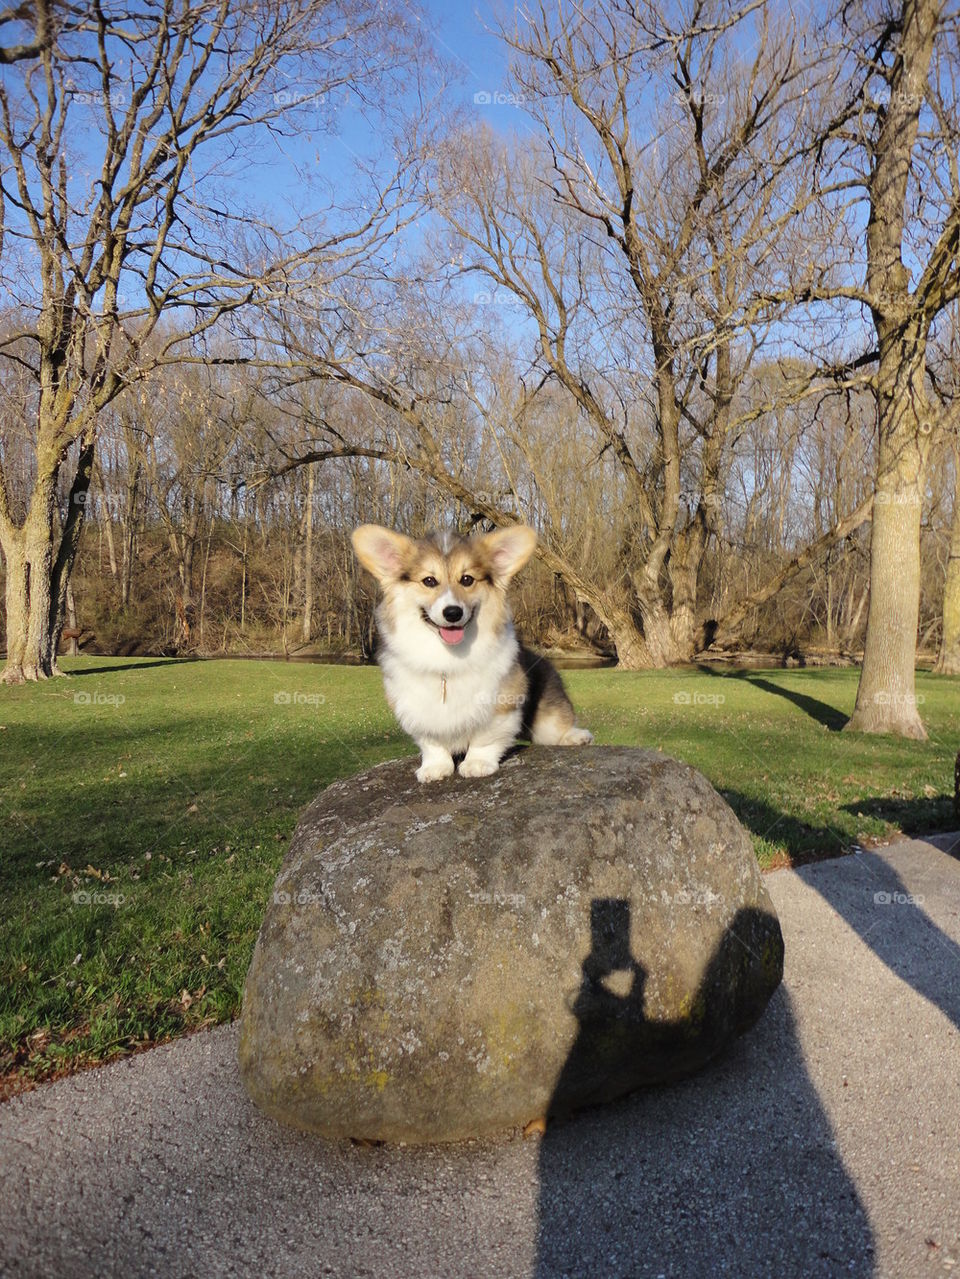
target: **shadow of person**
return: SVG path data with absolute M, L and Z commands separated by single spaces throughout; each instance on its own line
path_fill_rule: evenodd
M 866 1212 L 836 1148 L 831 1126 L 807 1072 L 788 993 L 780 987 L 759 1024 L 708 1071 L 674 1084 L 654 1086 L 605 1107 L 592 1106 L 568 1122 L 573 1106 L 608 1100 L 641 1076 L 664 1078 L 670 1060 L 684 1073 L 701 1065 L 703 1022 L 651 1023 L 644 1013 L 645 971 L 630 952 L 630 903 L 624 899 L 595 899 L 591 904 L 591 950 L 582 967 L 582 984 L 573 1006 L 578 1022 L 577 1037 L 555 1086 L 549 1112 L 553 1119 L 540 1143 L 536 1278 L 656 1276 L 701 1278 L 706 1274 L 746 1276 L 870 1276 L 874 1266 L 874 1238 Z M 718 977 L 730 969 L 755 912 L 741 911 L 726 932 L 701 984 L 700 993 L 733 1003 L 713 1014 L 719 1026 L 735 1006 L 735 996 Z
M 630 902 L 624 899 L 594 899 L 591 903 L 591 949 L 582 966 L 583 980 L 572 1010 L 578 1021 L 578 1036 L 553 1091 L 549 1113 L 553 1116 L 565 1116 L 578 1106 L 596 1104 L 623 1093 L 630 1083 L 622 1072 L 629 1072 L 638 1047 L 637 1041 L 649 1027 L 644 1016 L 645 971 L 630 953 Z

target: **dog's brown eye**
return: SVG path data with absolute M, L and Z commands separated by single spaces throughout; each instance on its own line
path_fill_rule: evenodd
M 460 584 L 465 587 L 470 587 L 474 582 L 474 577 L 468 574 L 463 574 L 460 579 Z
M 438 584 L 438 580 L 432 576 L 427 576 L 422 579 L 422 584 L 429 588 L 435 588 Z

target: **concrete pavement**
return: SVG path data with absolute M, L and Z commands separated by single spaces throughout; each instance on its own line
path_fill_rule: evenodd
M 88 1276 L 340 1276 L 549 1277 L 862 1276 L 901 1277 L 960 1273 L 960 836 L 911 841 L 766 877 L 788 947 L 784 982 L 759 1024 L 721 1062 L 684 1084 L 649 1091 L 550 1128 L 545 1136 L 442 1148 L 366 1148 L 330 1143 L 283 1129 L 257 1114 L 241 1090 L 235 1064 L 236 1028 L 226 1026 L 38 1090 L 0 1106 L 0 1275 L 84 1279 Z

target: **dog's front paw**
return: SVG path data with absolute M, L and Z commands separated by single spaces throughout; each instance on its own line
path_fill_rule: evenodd
M 424 783 L 441 780 L 452 775 L 455 767 L 452 757 L 444 759 L 433 758 L 428 762 L 423 762 L 416 772 L 417 781 Z
M 462 777 L 482 777 L 491 775 L 498 771 L 499 765 L 498 761 L 487 758 L 479 757 L 470 758 L 469 755 L 460 763 L 459 772 Z
M 594 739 L 590 731 L 580 727 L 574 726 L 566 732 L 560 740 L 558 744 L 562 746 L 579 746 L 591 744 Z

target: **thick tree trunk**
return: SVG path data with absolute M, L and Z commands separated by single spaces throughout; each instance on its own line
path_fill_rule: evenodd
M 912 157 L 941 8 L 938 0 L 904 0 L 900 8 L 900 41 L 888 75 L 892 94 L 871 153 L 870 213 L 866 230 L 867 282 L 879 351 L 877 382 L 878 412 L 877 476 L 870 551 L 870 595 L 864 656 L 855 709 L 846 728 L 873 733 L 892 733 L 920 740 L 927 737 L 915 703 L 915 663 L 919 609 L 921 503 L 930 425 L 925 386 L 925 353 L 930 324 L 940 305 L 935 294 L 950 269 L 956 246 L 937 264 L 938 253 L 950 243 L 938 245 L 923 272 L 923 286 L 910 294 L 911 275 L 903 260 Z
M 696 615 L 692 604 L 686 599 L 673 607 L 670 620 L 674 654 L 671 664 L 688 663 L 693 660 L 698 646 L 699 629 L 696 622 Z
M 81 533 L 93 459 L 94 444 L 89 440 L 81 443 L 77 470 L 71 490 L 68 513 L 54 558 L 54 499 L 60 464 L 60 451 L 37 450 L 38 474 L 26 519 L 20 528 L 6 522 L 0 531 L 7 568 L 6 602 L 7 618 L 7 657 L 0 682 L 15 684 L 43 679 L 58 674 L 56 655 L 64 620 L 67 587 Z
M 3 548 L 5 567 L 6 662 L 0 681 L 13 684 L 22 683 L 25 678 L 24 665 L 29 614 L 28 566 L 22 536 L 11 531 L 4 539 Z
M 640 578 L 634 580 L 642 625 L 642 637 L 647 659 L 644 665 L 655 668 L 665 668 L 680 660 L 674 638 L 670 613 L 658 591 Z
M 626 670 L 652 669 L 654 663 L 644 637 L 628 614 L 618 614 L 609 618 L 605 623 L 616 650 L 618 668 Z
M 671 578 L 674 594 L 671 606 L 668 606 L 658 588 L 651 585 L 646 571 L 633 579 L 642 625 L 642 642 L 646 653 L 642 666 L 660 669 L 692 660 L 696 646 L 696 580 L 700 560 L 694 555 L 688 566 L 671 566 Z
M 601 597 L 590 597 L 586 601 L 593 610 L 598 620 L 605 628 L 616 650 L 618 668 L 630 670 L 651 669 L 655 664 L 645 637 L 629 612 L 617 606 L 611 606 Z
M 37 474 L 26 517 L 21 525 L 14 524 L 5 509 L 0 511 L 0 537 L 7 566 L 6 605 L 6 663 L 0 677 L 0 682 L 15 684 L 42 679 L 50 675 L 49 636 L 54 498 L 60 462 L 59 450 L 38 448 L 36 460 Z
M 31 515 L 24 527 L 7 537 L 4 551 L 7 564 L 6 606 L 7 642 L 7 656 L 0 682 L 15 684 L 43 679 L 54 673 L 50 660 L 49 627 L 51 595 L 52 527 L 48 524 L 44 533 L 42 521 Z
M 92 435 L 81 440 L 77 468 L 70 491 L 67 516 L 61 534 L 56 557 L 51 571 L 50 608 L 47 638 L 48 650 L 46 664 L 48 674 L 60 674 L 57 658 L 61 634 L 65 623 L 68 589 L 84 526 L 95 453 L 95 439 Z
M 937 659 L 933 669 L 936 674 L 960 675 L 960 449 L 955 457 L 955 489 L 950 542 L 947 562 L 942 613 L 942 635 Z
M 707 521 L 698 514 L 678 540 L 677 546 L 669 561 L 672 599 L 670 626 L 674 653 L 673 662 L 685 663 L 693 661 L 698 645 L 700 630 L 697 624 L 697 588 L 708 536 Z
M 29 571 L 28 583 L 29 604 L 23 673 L 25 680 L 37 680 L 53 675 L 50 657 L 51 576 L 53 566 L 52 521 L 45 521 L 42 527 L 28 529 L 26 548 Z
M 877 489 L 874 502 L 870 557 L 870 592 L 864 657 L 854 712 L 846 728 L 871 733 L 892 733 L 921 740 L 927 737 L 917 709 L 915 690 L 915 663 L 919 608 L 920 558 L 920 528 L 926 444 L 917 406 L 924 404 L 918 383 L 922 378 L 922 362 L 913 375 L 898 362 L 897 368 L 885 369 L 882 361 L 880 377 L 880 418 Z

